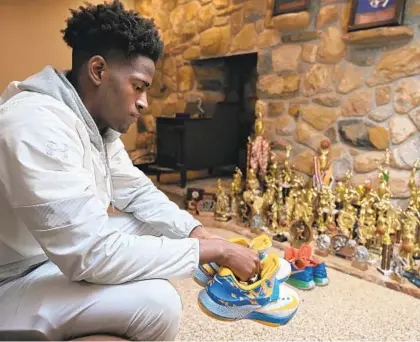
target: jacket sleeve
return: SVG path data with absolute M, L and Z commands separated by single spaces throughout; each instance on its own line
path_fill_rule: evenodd
M 116 142 L 112 143 L 109 152 L 114 198 L 116 208 L 124 212 L 133 213 L 136 218 L 141 221 L 148 224 L 166 236 L 173 238 L 181 238 L 188 237 L 193 229 L 202 224 L 186 211 L 181 209 L 162 192 L 158 190 L 149 178 L 137 168 L 133 164 L 124 148 L 123 142 L 119 139 Z
M 104 284 L 116 284 L 134 280 L 141 280 L 154 278 L 175 279 L 190 277 L 197 269 L 199 258 L 199 241 L 195 239 L 172 240 L 153 236 L 137 236 L 121 232 L 111 224 L 104 205 L 96 195 L 95 181 L 90 172 L 83 167 L 84 150 L 81 138 L 75 129 L 66 125 L 47 109 L 35 109 L 28 115 L 21 115 L 9 122 L 5 119 L 0 130 L 0 160 L 6 162 L 0 164 L 0 191 L 4 187 L 6 196 L 16 215 L 30 231 L 52 262 L 56 264 L 67 277 L 73 280 Z

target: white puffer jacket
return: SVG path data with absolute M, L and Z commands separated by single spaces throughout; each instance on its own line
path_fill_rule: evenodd
M 122 283 L 127 281 L 154 278 L 182 278 L 191 276 L 197 267 L 199 259 L 199 241 L 188 237 L 191 231 L 201 224 L 185 211 L 181 210 L 162 193 L 153 184 L 143 173 L 133 166 L 117 133 L 110 130 L 103 139 L 92 119 L 75 90 L 63 74 L 56 71 L 51 67 L 46 67 L 43 71 L 22 82 L 12 82 L 0 98 L 0 282 L 19 276 L 49 258 L 71 279 L 106 284 Z M 122 233 L 110 223 L 107 211 L 110 202 L 121 211 L 133 214 L 135 218 L 172 238 L 142 237 Z

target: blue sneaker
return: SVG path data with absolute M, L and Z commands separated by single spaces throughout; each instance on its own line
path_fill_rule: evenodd
M 328 279 L 326 267 L 324 262 L 318 262 L 315 260 L 311 260 L 311 263 L 315 263 L 313 265 L 313 277 L 314 281 L 317 286 L 325 286 L 329 284 L 329 279 Z
M 285 258 L 291 265 L 291 274 L 287 281 L 287 283 L 299 289 L 305 290 L 309 290 L 314 289 L 316 285 L 314 279 L 313 268 L 309 261 L 305 259 L 300 258 L 298 250 L 294 249 L 293 247 L 289 247 L 285 253 Z
M 298 267 L 295 263 L 291 263 L 291 274 L 287 282 L 289 284 L 299 289 L 306 290 L 311 290 L 315 288 L 316 284 L 314 280 L 313 273 L 313 269 L 309 265 Z
M 250 243 L 247 239 L 241 237 L 237 238 L 229 239 L 229 241 L 256 250 L 259 254 L 261 260 L 263 260 L 266 255 L 266 251 L 272 246 L 272 241 L 267 235 L 263 234 L 253 239 Z M 212 280 L 215 275 L 219 270 L 219 266 L 215 263 L 209 263 L 207 264 L 199 265 L 193 280 L 199 285 L 203 287 L 207 286 L 210 280 Z
M 325 286 L 329 284 L 329 280 L 327 274 L 326 266 L 324 262 L 319 259 L 314 257 L 310 246 L 306 244 L 303 244 L 300 249 L 298 253 L 298 257 L 309 262 L 309 267 L 312 267 L 313 275 L 313 280 L 317 286 Z
M 199 294 L 198 303 L 201 310 L 206 314 L 213 318 L 225 321 L 233 321 L 245 319 L 252 320 L 270 326 L 279 326 L 287 324 L 294 316 L 299 306 L 299 298 L 297 293 L 283 284 L 289 277 L 291 269 L 289 263 L 283 259 L 280 259 L 277 254 L 269 254 L 262 261 L 261 279 L 252 284 L 248 285 L 238 281 L 232 271 L 225 267 L 221 267 L 218 272 L 205 289 L 201 290 Z

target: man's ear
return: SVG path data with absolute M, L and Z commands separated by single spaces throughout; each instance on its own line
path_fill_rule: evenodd
M 103 79 L 103 75 L 107 67 L 107 65 L 103 57 L 99 56 L 100 55 L 94 55 L 88 62 L 88 74 L 89 78 L 93 83 L 94 85 L 98 86 L 102 83 Z

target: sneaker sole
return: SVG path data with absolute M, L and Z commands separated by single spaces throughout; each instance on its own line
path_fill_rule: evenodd
M 293 279 L 294 278 L 290 278 L 285 282 L 288 284 L 298 289 L 305 290 L 311 290 L 315 288 L 316 286 L 315 282 L 313 281 L 307 282 L 299 280 Z
M 200 268 L 198 268 L 193 279 L 198 285 L 202 287 L 206 287 L 208 283 L 211 279 L 210 277 L 200 270 Z
M 329 283 L 329 279 L 327 278 L 314 278 L 314 283 L 315 281 L 316 286 L 327 286 Z
M 236 321 L 244 319 L 251 320 L 264 325 L 272 327 L 277 327 L 286 325 L 294 316 L 298 309 L 299 305 L 287 316 L 281 317 L 254 311 L 262 307 L 258 305 L 249 305 L 241 307 L 235 307 L 223 306 L 214 302 L 208 295 L 206 291 L 202 290 L 199 295 L 198 301 L 198 305 L 201 311 L 208 316 L 219 321 L 230 322 Z

